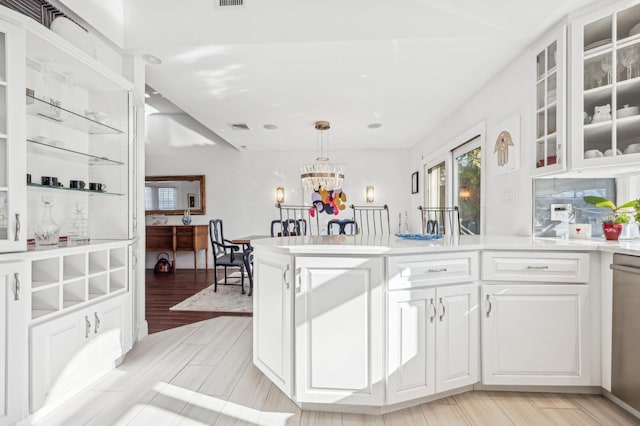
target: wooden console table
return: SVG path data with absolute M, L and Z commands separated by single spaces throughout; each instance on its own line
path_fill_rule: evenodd
M 205 249 L 205 266 L 208 270 L 208 248 L 209 244 L 208 225 L 151 225 L 146 227 L 146 249 L 150 251 L 171 251 L 173 254 L 173 270 L 175 273 L 176 265 L 176 255 L 178 251 L 194 251 L 194 269 L 197 269 L 197 251 Z

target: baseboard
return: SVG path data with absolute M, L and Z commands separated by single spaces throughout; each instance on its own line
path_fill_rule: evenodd
M 640 411 L 632 407 L 614 395 L 610 392 L 602 388 L 602 394 L 603 396 L 622 408 L 629 413 L 639 419 L 640 419 Z
M 602 394 L 603 389 L 599 386 L 555 386 L 533 385 L 485 385 L 478 383 L 473 386 L 473 390 L 486 391 L 498 391 L 521 392 L 534 392 L 557 393 L 593 394 L 598 395 Z

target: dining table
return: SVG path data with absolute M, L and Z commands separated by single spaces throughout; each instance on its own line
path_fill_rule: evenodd
M 252 296 L 253 286 L 253 271 L 250 263 L 247 256 L 245 256 L 248 250 L 253 250 L 253 247 L 251 245 L 251 241 L 258 239 L 267 238 L 271 237 L 268 235 L 251 235 L 247 236 L 233 239 L 230 240 L 232 244 L 238 245 L 242 245 L 243 249 L 243 257 L 245 265 L 245 270 L 248 272 L 249 276 L 250 289 L 249 290 L 248 296 Z

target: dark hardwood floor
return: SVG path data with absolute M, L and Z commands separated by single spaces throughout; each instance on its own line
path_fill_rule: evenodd
M 192 312 L 182 311 L 170 311 L 169 308 L 204 289 L 214 282 L 214 270 L 178 270 L 174 273 L 154 273 L 152 269 L 147 269 L 146 274 L 145 292 L 146 296 L 146 318 L 148 323 L 149 333 L 153 333 L 172 328 L 224 315 L 231 316 L 251 316 L 251 313 Z

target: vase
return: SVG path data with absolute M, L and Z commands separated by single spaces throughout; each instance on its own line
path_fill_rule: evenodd
M 186 209 L 184 212 L 182 219 L 183 224 L 186 225 L 190 225 L 191 221 L 190 209 Z
M 52 218 L 52 208 L 53 206 L 50 200 L 43 198 L 44 209 L 42 219 L 34 228 L 34 233 L 36 245 L 41 246 L 57 245 L 59 241 L 59 227 Z
M 622 232 L 623 224 L 603 224 L 603 233 L 605 237 L 606 241 L 607 240 L 617 241 L 618 240 L 621 233 Z

